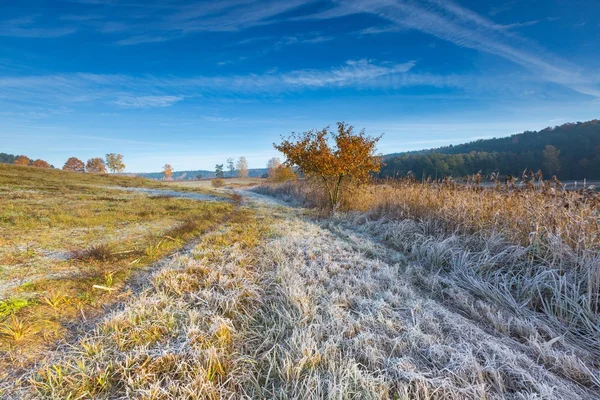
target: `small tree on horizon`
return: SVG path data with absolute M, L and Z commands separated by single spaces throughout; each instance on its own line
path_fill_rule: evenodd
M 280 144 L 274 144 L 274 147 L 286 156 L 285 166 L 297 166 L 299 171 L 309 177 L 316 178 L 320 183 L 328 198 L 330 211 L 335 212 L 340 203 L 342 186 L 345 182 L 363 183 L 369 180 L 372 173 L 378 172 L 382 165 L 381 157 L 376 155 L 376 145 L 382 136 L 373 138 L 366 135 L 364 130 L 356 134 L 353 127 L 339 122 L 337 132 L 330 131 L 328 127 L 318 131 L 310 131 L 300 134 L 294 133 Z M 329 146 L 328 135 L 336 145 Z
M 85 172 L 85 166 L 84 162 L 79 159 L 75 157 L 70 157 L 65 163 L 62 169 L 65 171 L 78 172 Z
M 92 158 L 88 160 L 86 164 L 86 168 L 87 172 L 91 173 L 104 174 L 107 172 L 104 160 L 102 158 L 96 157 L 97 158 Z
M 227 167 L 230 173 L 231 177 L 232 177 L 236 176 L 234 174 L 236 169 L 235 165 L 234 160 L 233 158 L 228 158 L 227 161 Z
M 123 155 L 114 153 L 109 153 L 107 154 L 106 155 L 106 164 L 109 170 L 113 173 L 122 173 L 125 168 L 126 167 L 123 161 Z
M 241 178 L 245 178 L 248 177 L 249 173 L 248 167 L 248 163 L 245 157 L 240 157 L 237 163 L 236 168 L 238 172 L 237 171 L 237 176 Z
M 217 178 L 223 178 L 224 176 L 223 170 L 224 166 L 223 164 L 216 164 L 215 169 L 215 174 Z
M 165 164 L 163 167 L 163 174 L 165 179 L 168 180 L 172 180 L 173 178 L 173 169 L 171 165 L 169 164 Z
M 51 165 L 47 162 L 44 160 L 40 159 L 36 159 L 36 160 L 32 162 L 31 166 L 38 168 L 51 168 Z
M 26 166 L 30 165 L 31 160 L 26 156 L 22 155 L 19 156 L 14 159 L 14 164 L 17 165 Z
M 273 178 L 277 170 L 281 165 L 281 161 L 278 157 L 274 157 L 269 160 L 267 164 L 268 176 L 271 178 Z

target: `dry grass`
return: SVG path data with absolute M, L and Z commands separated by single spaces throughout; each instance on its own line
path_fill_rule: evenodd
M 118 192 L 91 186 L 62 187 L 55 181 L 47 192 L 36 185 L 16 188 L 14 182 L 1 187 L 10 197 L 3 203 L 0 238 L 5 241 L 23 238 L 6 265 L 31 265 L 13 273 L 31 277 L 42 260 L 50 272 L 70 272 L 32 280 L 0 305 L 0 341 L 10 345 L 4 349 L 0 393 L 1 398 L 98 399 L 111 398 L 168 399 L 271 398 L 288 399 L 587 399 L 600 397 L 600 319 L 598 309 L 599 255 L 597 197 L 583 193 L 514 191 L 508 192 L 406 183 L 355 189 L 344 200 L 344 213 L 316 219 L 302 209 L 279 207 L 275 201 L 261 201 L 259 195 L 237 198 L 238 206 Z M 56 349 L 35 347 L 38 342 L 55 343 L 78 312 L 90 316 L 105 304 L 115 304 L 107 316 L 80 326 L 77 337 L 67 337 Z M 297 182 L 259 190 L 317 207 L 322 200 L 314 190 Z M 134 268 L 161 258 L 151 276 L 130 284 L 127 295 L 122 291 Z M 168 259 L 163 257 L 201 233 L 196 246 Z M 34 368 L 25 368 L 24 352 L 43 348 Z M 50 245 L 51 254 L 68 254 L 68 260 L 41 258 L 39 249 Z M 89 290 L 95 285 L 105 288 L 99 291 Z
M 465 307 L 486 307 L 487 315 L 499 326 L 528 329 L 530 334 L 522 344 L 510 340 L 489 322 L 464 316 L 463 311 L 431 298 L 430 289 L 419 290 L 423 283 L 436 284 L 436 272 L 430 273 L 408 259 L 402 253 L 386 247 L 369 238 L 340 227 L 338 222 L 324 221 L 335 236 L 323 229 L 303 221 L 285 221 L 273 228 L 282 235 L 265 246 L 263 261 L 266 265 L 275 264 L 271 277 L 273 282 L 258 317 L 252 340 L 256 362 L 252 377 L 255 389 L 249 393 L 251 398 L 343 398 L 370 399 L 393 398 L 410 399 L 591 398 L 599 395 L 598 365 L 594 356 L 570 346 L 551 329 L 535 336 L 538 322 L 543 328 L 543 319 L 517 317 L 492 304 L 482 303 L 467 290 L 454 286 L 452 294 Z
M 156 272 L 143 292 L 125 303 L 123 309 L 107 316 L 92 333 L 81 339 L 77 346 L 56 353 L 56 358 L 43 366 L 31 376 L 31 380 L 21 380 L 21 392 L 17 395 L 50 398 L 97 398 L 198 399 L 230 397 L 238 391 L 237 382 L 230 377 L 243 373 L 247 361 L 238 353 L 244 342 L 241 334 L 251 322 L 250 318 L 260 301 L 261 292 L 256 267 L 255 249 L 267 232 L 264 224 L 247 211 L 238 211 L 220 230 L 208 233 L 190 254 L 174 259 L 169 266 Z
M 272 202 L 256 203 L 248 199 L 249 208 L 243 208 L 218 230 L 208 232 L 190 253 L 171 260 L 155 273 L 144 290 L 128 299 L 75 344 L 58 349 L 30 375 L 4 388 L 7 398 L 94 398 L 191 399 L 246 398 L 310 399 L 596 399 L 600 394 L 598 358 L 549 324 L 543 314 L 507 308 L 500 302 L 481 297 L 471 284 L 460 285 L 460 275 L 451 273 L 444 264 L 459 254 L 461 237 L 446 242 L 443 235 L 432 236 L 438 227 L 410 220 L 396 221 L 371 220 L 363 214 L 313 221 L 304 217 L 301 209 L 276 208 Z M 500 247 L 505 243 L 487 242 Z M 474 264 L 462 264 L 467 270 Z
M 179 249 L 192 238 L 218 224 L 234 208 L 233 204 L 204 202 L 160 196 L 150 197 L 138 193 L 107 189 L 107 185 L 141 186 L 155 184 L 134 178 L 81 174 L 31 168 L 0 165 L 0 380 L 37 359 L 40 352 L 67 334 L 74 320 L 92 317 L 102 312 L 101 307 L 118 300 L 124 284 L 135 270 L 146 266 Z
M 350 189 L 342 206 L 348 213 L 336 216 L 348 226 L 364 233 L 402 252 L 429 274 L 439 274 L 439 284 L 432 286 L 432 292 L 443 296 L 460 287 L 507 312 L 521 316 L 525 320 L 533 315 L 542 316 L 542 320 L 555 334 L 582 351 L 600 358 L 600 196 L 594 192 L 566 192 L 559 190 L 501 190 L 458 187 L 454 185 L 424 185 L 413 182 L 401 182 L 394 185 L 381 185 Z M 305 183 L 287 183 L 282 185 L 258 188 L 262 192 L 316 207 L 323 201 L 311 186 Z M 519 341 L 529 340 L 528 334 L 515 333 Z
M 442 185 L 400 182 L 347 188 L 340 208 L 345 211 L 367 211 L 371 214 L 398 219 L 435 219 L 443 223 L 449 231 L 458 231 L 466 233 L 499 233 L 512 242 L 527 245 L 557 237 L 578 252 L 600 248 L 600 193 L 592 192 L 552 190 L 514 190 L 508 191 L 465 187 L 454 185 Z M 258 187 L 257 191 L 284 199 L 300 202 L 305 206 L 325 208 L 325 200 L 318 187 L 303 181 Z
M 192 190 L 205 190 L 214 187 L 213 182 L 216 179 L 201 179 L 203 180 L 189 181 L 176 181 L 164 182 L 165 185 L 180 188 L 184 188 Z M 222 178 L 223 187 L 234 188 L 242 188 L 254 186 L 265 183 L 266 179 L 262 178 L 249 177 L 247 178 Z

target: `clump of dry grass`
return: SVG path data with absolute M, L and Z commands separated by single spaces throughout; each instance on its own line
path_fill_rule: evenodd
M 105 243 L 103 244 L 94 245 L 84 250 L 78 250 L 73 252 L 71 258 L 75 260 L 82 261 L 107 261 L 111 259 L 114 254 L 114 250 L 109 244 Z
M 168 237 L 179 238 L 183 238 L 192 234 L 196 233 L 202 226 L 198 221 L 194 220 L 186 220 L 171 228 L 165 232 L 164 236 Z
M 216 188 L 220 188 L 224 186 L 225 186 L 225 180 L 221 178 L 216 178 L 211 180 L 211 185 Z

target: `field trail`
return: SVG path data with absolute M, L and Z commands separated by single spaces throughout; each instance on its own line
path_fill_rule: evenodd
M 388 247 L 361 231 L 360 224 L 347 220 L 314 220 L 300 208 L 289 207 L 277 200 L 251 192 L 237 190 L 243 197 L 243 205 L 223 226 L 202 236 L 195 247 L 161 263 L 135 294 L 107 316 L 76 344 L 53 355 L 10 394 L 36 398 L 133 398 L 156 399 L 257 398 L 306 399 L 600 399 L 594 368 L 580 360 L 576 350 L 559 341 L 538 338 L 531 331 L 528 340 L 513 333 L 530 322 L 504 315 L 492 304 L 485 304 L 457 286 L 450 297 L 438 297 L 432 288 L 442 284 L 441 278 L 427 273 L 401 252 Z M 501 324 L 508 321 L 515 326 L 504 331 Z

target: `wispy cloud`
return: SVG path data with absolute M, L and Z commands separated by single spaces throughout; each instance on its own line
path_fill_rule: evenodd
M 37 18 L 33 16 L 24 17 L 15 19 L 0 21 L 0 36 L 31 38 L 53 38 L 65 36 L 73 33 L 77 30 L 73 27 L 67 27 L 63 26 L 59 27 L 42 27 L 37 24 Z
M 371 60 L 361 59 L 348 61 L 343 65 L 326 69 L 305 69 L 282 72 L 274 70 L 261 74 L 222 76 L 167 77 L 90 74 L 83 73 L 36 76 L 0 77 L 0 99 L 7 101 L 68 104 L 91 102 L 101 102 L 125 108 L 169 107 L 188 97 L 197 97 L 207 93 L 216 93 L 220 95 L 235 94 L 272 94 L 311 89 L 342 88 L 382 88 L 389 89 L 410 86 L 424 85 L 433 86 L 460 86 L 462 81 L 459 77 L 411 73 L 416 62 L 412 61 L 397 64 L 391 63 L 377 63 Z
M 144 108 L 163 107 L 167 107 L 171 106 L 185 98 L 182 96 L 163 95 L 161 96 L 121 96 L 113 103 L 121 107 L 128 108 Z
M 411 70 L 416 65 L 414 61 L 388 66 L 374 64 L 368 60 L 362 59 L 348 61 L 346 65 L 326 71 L 318 70 L 306 70 L 296 71 L 286 74 L 280 76 L 282 83 L 291 86 L 316 87 L 337 86 L 359 86 L 362 82 L 367 84 L 376 82 L 380 77 L 392 76 L 405 73 Z
M 129 36 L 116 41 L 121 45 L 131 45 L 145 43 L 162 42 L 180 38 L 191 33 L 202 32 L 233 32 L 257 26 L 274 24 L 280 22 L 277 17 L 293 10 L 307 3 L 307 0 L 288 0 L 284 1 L 270 0 L 259 2 L 244 0 L 225 0 L 216 2 L 205 2 L 174 6 L 164 9 L 154 9 L 155 13 L 147 22 L 136 24 L 130 24 Z
M 309 16 L 314 19 L 327 19 L 354 14 L 373 14 L 394 24 L 399 27 L 414 29 L 453 43 L 459 46 L 473 49 L 505 58 L 527 69 L 543 79 L 568 87 L 576 91 L 600 98 L 600 89 L 597 82 L 589 79 L 580 68 L 543 50 L 531 42 L 521 38 L 504 25 L 497 24 L 487 18 L 448 0 L 427 0 L 423 3 L 409 0 L 351 0 L 338 3 L 328 10 Z

